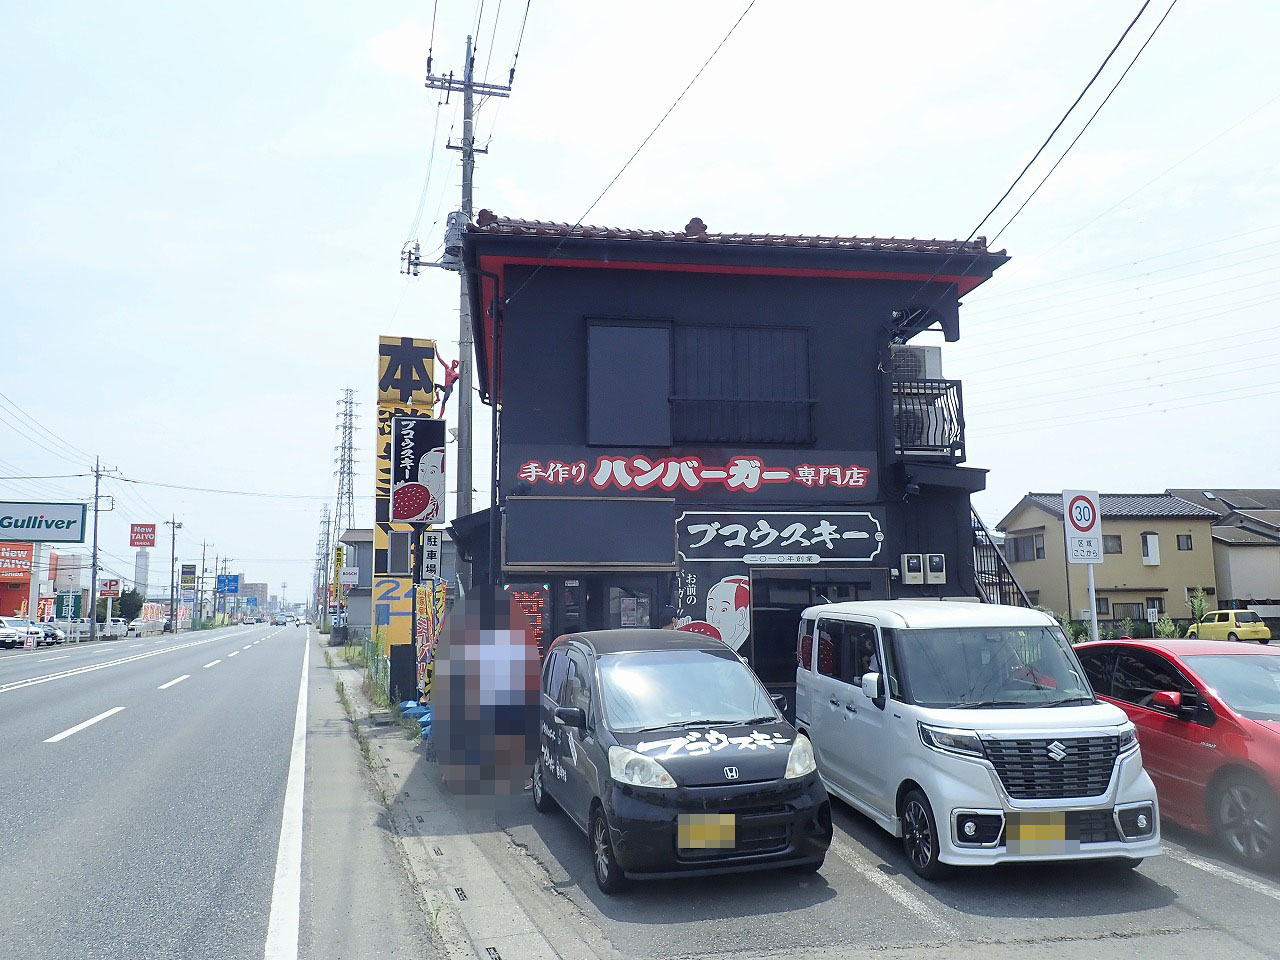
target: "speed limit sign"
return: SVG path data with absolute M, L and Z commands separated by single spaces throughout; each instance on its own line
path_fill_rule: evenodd
M 1099 496 L 1096 491 L 1063 490 L 1063 510 L 1067 552 L 1067 558 L 1070 563 L 1081 563 L 1088 564 L 1101 563 L 1103 558 Z

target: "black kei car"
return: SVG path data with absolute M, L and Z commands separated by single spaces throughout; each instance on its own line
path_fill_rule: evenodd
M 563 809 L 589 837 L 597 885 L 608 895 L 622 890 L 628 878 L 663 878 L 785 867 L 814 872 L 821 867 L 832 836 L 831 806 L 807 739 L 790 726 L 752 670 L 724 642 L 672 630 L 626 629 L 563 635 L 550 647 L 543 665 L 538 758 L 533 771 L 533 799 L 539 812 Z

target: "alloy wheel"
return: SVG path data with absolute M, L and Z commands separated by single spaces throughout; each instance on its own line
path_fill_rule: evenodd
M 610 869 L 607 830 L 603 817 L 597 817 L 593 837 L 593 847 L 595 867 L 598 880 L 602 885 L 608 882 Z
M 1275 811 L 1270 799 L 1258 786 L 1245 782 L 1238 782 L 1230 785 L 1219 795 L 1218 816 L 1220 832 L 1237 856 L 1249 862 L 1263 861 L 1273 855 L 1275 847 L 1274 822 Z
M 904 818 L 909 856 L 919 869 L 927 867 L 932 858 L 932 832 L 929 825 L 928 815 L 918 800 L 910 799 L 904 809 Z

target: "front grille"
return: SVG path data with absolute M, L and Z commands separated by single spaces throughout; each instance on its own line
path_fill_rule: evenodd
M 1118 738 L 1114 736 L 1091 737 L 1035 739 L 1000 739 L 983 741 L 987 755 L 993 764 L 1006 791 L 1015 799 L 1053 799 L 1097 796 L 1106 792 L 1118 754 Z M 1062 759 L 1054 760 L 1049 747 L 1054 744 L 1061 744 Z
M 677 859 L 683 862 L 694 862 L 781 852 L 787 848 L 791 841 L 791 822 L 794 815 L 786 804 L 767 807 L 753 807 L 742 809 L 724 809 L 715 812 L 735 814 L 736 845 L 732 850 L 716 849 L 677 849 Z

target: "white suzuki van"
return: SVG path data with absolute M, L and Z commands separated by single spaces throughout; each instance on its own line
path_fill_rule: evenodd
M 805 609 L 799 629 L 795 726 L 810 739 L 826 789 L 867 815 L 902 841 L 911 866 L 922 878 L 935 879 L 950 865 L 981 865 L 1030 860 L 1113 859 L 1132 866 L 1161 853 L 1156 789 L 1144 769 L 1133 725 L 1119 709 L 1096 699 L 1068 640 L 1051 617 L 1031 609 L 998 605 L 916 600 L 832 603 Z

